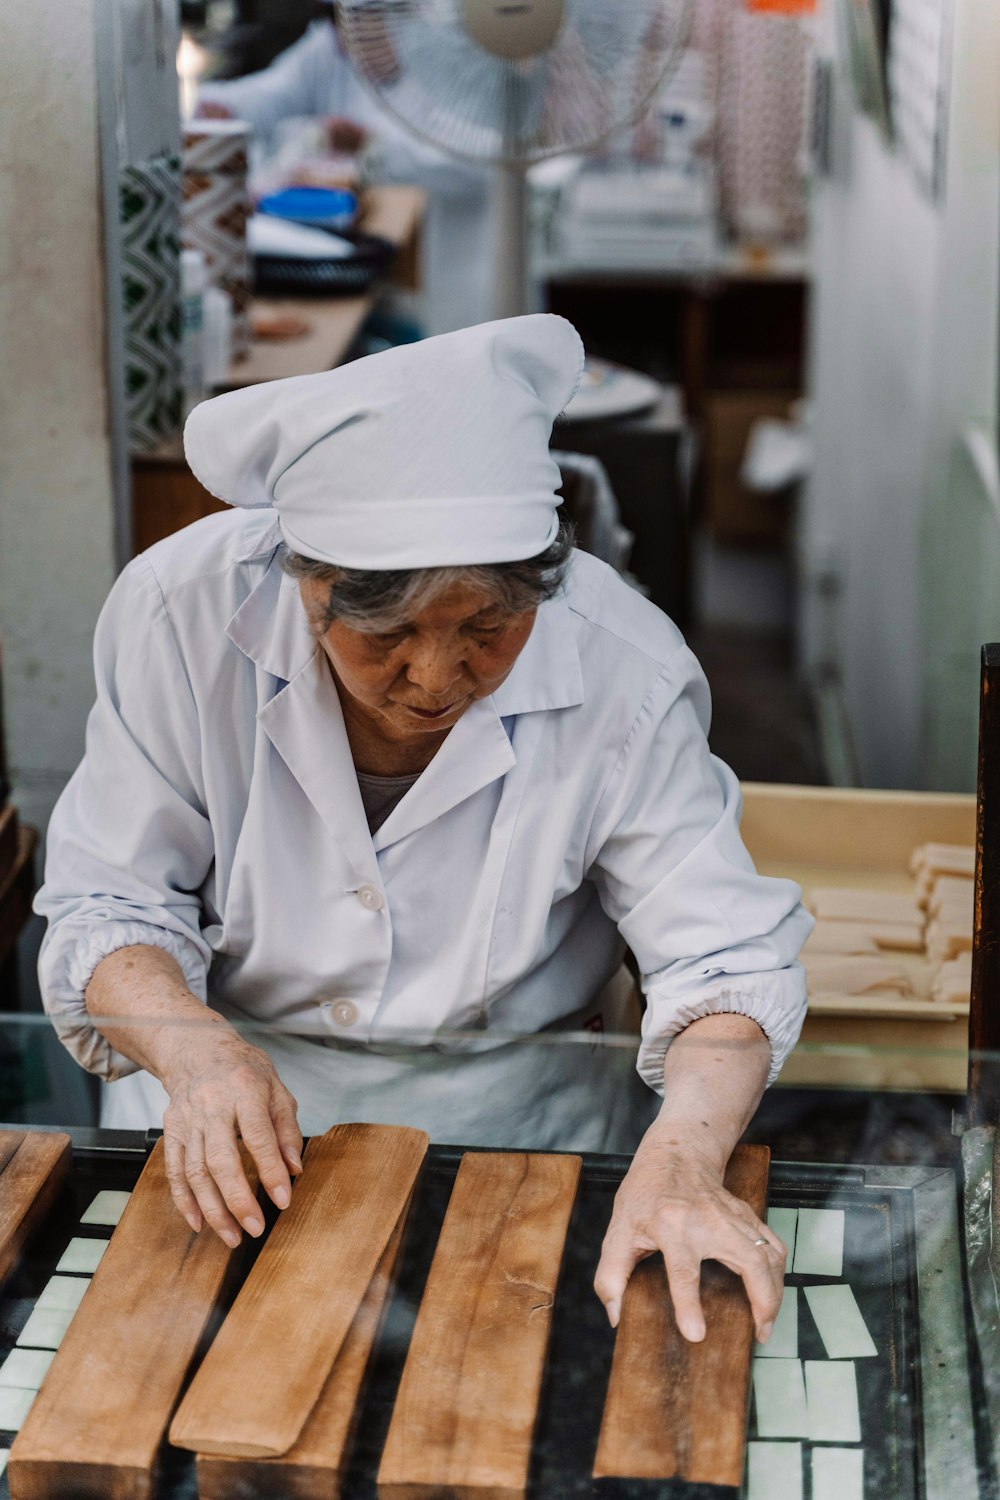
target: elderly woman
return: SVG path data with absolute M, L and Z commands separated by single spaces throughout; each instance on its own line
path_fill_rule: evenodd
M 274 1204 L 287 1206 L 305 1131 L 356 1118 L 423 1125 L 434 1139 L 522 1147 L 635 1151 L 607 1235 L 596 1287 L 614 1323 L 628 1276 L 641 1256 L 663 1249 L 681 1331 L 700 1339 L 699 1263 L 713 1257 L 743 1276 L 762 1337 L 780 1304 L 784 1247 L 721 1180 L 730 1152 L 798 1034 L 805 1002 L 798 952 L 810 926 L 793 884 L 757 876 L 738 836 L 738 783 L 707 751 L 708 692 L 701 671 L 672 624 L 600 562 L 574 551 L 560 526 L 549 432 L 580 381 L 584 351 L 569 323 L 539 315 L 472 328 L 317 375 L 222 396 L 195 409 L 185 434 L 190 465 L 208 489 L 236 507 L 163 542 L 125 569 L 104 609 L 96 636 L 97 694 L 83 762 L 54 813 L 40 910 L 51 922 L 40 962 L 45 1003 L 78 1061 L 107 1080 L 105 1124 L 163 1124 L 172 1194 L 193 1229 L 206 1222 L 231 1244 L 264 1228 L 236 1149 L 241 1137 Z M 641 970 L 646 1002 L 637 1072 L 600 1034 L 617 1026 L 606 996 L 627 944 Z

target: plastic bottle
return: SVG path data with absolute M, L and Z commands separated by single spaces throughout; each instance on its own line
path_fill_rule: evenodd
M 233 349 L 233 302 L 228 293 L 218 287 L 207 286 L 203 298 L 204 320 L 204 376 L 206 385 L 210 388 L 222 385 L 226 382 Z
M 206 258 L 202 252 L 194 249 L 184 249 L 181 253 L 181 298 L 182 320 L 181 348 L 182 364 L 183 406 L 185 416 L 206 396 L 204 321 L 204 298 L 207 282 Z

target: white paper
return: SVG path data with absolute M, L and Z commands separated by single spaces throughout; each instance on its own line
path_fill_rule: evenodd
M 810 1435 L 802 1366 L 798 1359 L 755 1359 L 753 1369 L 753 1382 L 756 1410 L 758 1436 L 762 1438 L 802 1438 Z
M 782 1302 L 770 1338 L 766 1344 L 755 1344 L 755 1353 L 758 1358 L 777 1358 L 798 1359 L 798 1290 L 794 1287 L 789 1286 L 785 1288 Z
M 115 1226 L 119 1223 L 125 1208 L 131 1196 L 130 1191 L 102 1190 L 96 1196 L 81 1217 L 81 1224 Z
M 806 1286 L 805 1297 L 828 1356 L 832 1360 L 861 1358 L 876 1356 L 878 1352 L 850 1286 L 845 1284 Z
M 797 1232 L 793 1270 L 797 1274 L 839 1277 L 842 1273 L 845 1214 L 843 1210 L 816 1210 L 803 1208 L 798 1211 Z
M 79 1306 L 90 1284 L 90 1279 L 77 1276 L 66 1276 L 54 1275 L 44 1287 L 35 1304 L 36 1308 L 74 1312 Z
M 55 1356 L 54 1350 L 16 1348 L 11 1350 L 0 1369 L 0 1387 L 13 1387 L 26 1390 L 38 1390 Z
M 17 1346 L 55 1350 L 59 1348 L 74 1315 L 71 1311 L 36 1308 L 31 1314 L 17 1340 Z
M 813 1442 L 840 1443 L 861 1442 L 861 1432 L 855 1366 L 849 1361 L 806 1361 L 805 1368 L 808 1414 L 808 1435 Z
M 106 1240 L 75 1237 L 71 1240 L 56 1266 L 56 1271 L 89 1274 L 94 1273 L 110 1242 Z
M 855 1448 L 817 1447 L 812 1453 L 812 1500 L 864 1500 L 863 1489 L 863 1449 Z
M 746 1500 L 803 1500 L 802 1449 L 800 1443 L 749 1442 L 747 1452 L 748 1462 Z
M 0 1431 L 18 1431 L 25 1420 L 36 1395 L 36 1391 L 7 1387 L 0 1387 Z
M 768 1227 L 774 1231 L 785 1245 L 788 1252 L 787 1263 L 787 1270 L 792 1271 L 795 1248 L 797 1216 L 797 1210 L 793 1208 L 782 1208 L 778 1207 L 768 1209 L 767 1214 Z

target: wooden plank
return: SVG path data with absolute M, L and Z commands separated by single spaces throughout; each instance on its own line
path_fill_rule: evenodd
M 864 883 L 863 874 L 889 870 L 906 877 L 912 889 L 909 863 L 915 847 L 928 842 L 972 845 L 975 841 L 976 799 L 970 795 L 820 788 L 745 783 L 741 833 L 755 862 L 783 865 L 813 864 L 857 871 L 856 885 Z
M 971 992 L 969 1023 L 968 1124 L 994 1124 L 1000 1111 L 1000 644 L 988 644 L 982 648 L 978 772 L 975 890 Z
M 474 1497 L 478 1500 L 511 1500 L 524 1494 L 557 1282 L 582 1163 L 579 1157 L 520 1153 L 467 1153 L 460 1166 L 416 1322 L 379 1471 L 378 1491 L 383 1500 L 430 1500 L 431 1496 Z
M 703 1265 L 701 1291 L 707 1326 L 706 1339 L 698 1345 L 686 1342 L 676 1327 L 662 1257 L 641 1262 L 630 1280 L 623 1302 L 593 1476 L 663 1480 L 671 1478 L 738 1488 L 742 1477 L 754 1329 L 749 1304 L 739 1278 L 713 1261 Z M 725 1178 L 728 1191 L 745 1200 L 760 1218 L 764 1218 L 770 1150 L 759 1145 L 735 1150 Z
M 8 1471 L 13 1500 L 54 1500 L 71 1494 L 75 1500 L 147 1500 L 152 1495 L 156 1462 L 162 1439 L 191 1363 L 223 1290 L 234 1255 L 213 1232 L 194 1235 L 171 1202 L 162 1141 L 155 1146 L 30 1412 L 12 1447 Z
M 404 1210 L 319 1398 L 298 1439 L 284 1456 L 276 1458 L 245 1458 L 200 1454 L 196 1463 L 199 1500 L 231 1500 L 237 1495 L 283 1496 L 288 1500 L 338 1500 L 356 1429 L 369 1362 L 382 1325 L 397 1272 L 408 1210 Z
M 44 1219 L 70 1167 L 72 1153 L 70 1137 L 63 1133 L 1 1130 L 0 1135 L 0 1285 L 17 1266 L 22 1248 L 32 1232 Z
M 286 1454 L 302 1433 L 413 1190 L 429 1141 L 424 1132 L 406 1128 L 353 1124 L 338 1126 L 310 1142 L 290 1206 L 279 1218 L 169 1429 L 172 1444 L 200 1453 L 269 1458 Z

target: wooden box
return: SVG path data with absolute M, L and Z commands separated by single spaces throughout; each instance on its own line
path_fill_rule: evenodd
M 742 468 L 753 426 L 763 418 L 787 420 L 798 393 L 791 391 L 715 391 L 705 399 L 704 514 L 707 527 L 715 541 L 725 544 L 779 543 L 787 533 L 789 517 L 788 494 L 760 494 L 749 489 L 742 480 Z
M 742 835 L 761 873 L 795 879 L 806 891 L 815 886 L 847 886 L 909 892 L 915 887 L 908 863 L 914 849 L 927 841 L 974 845 L 976 830 L 975 796 L 881 791 L 860 791 L 746 783 Z M 852 999 L 827 997 L 811 1002 L 802 1037 L 780 1076 L 782 1085 L 965 1091 L 966 1084 L 968 1006 L 939 1004 L 930 998 L 931 971 L 924 955 L 891 953 L 908 970 L 915 993 L 913 998 L 867 997 Z

